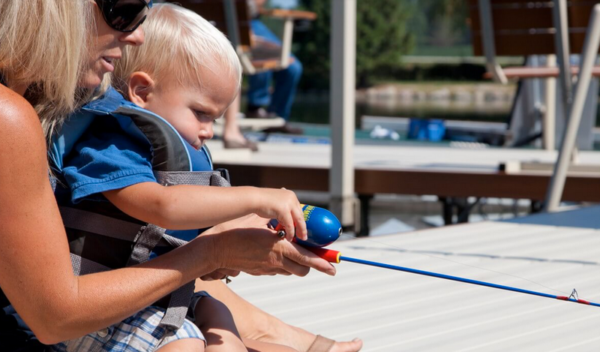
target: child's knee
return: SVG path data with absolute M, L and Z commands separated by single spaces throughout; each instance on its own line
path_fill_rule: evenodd
M 214 298 L 210 297 L 204 297 L 197 302 L 194 312 L 196 320 L 196 326 L 201 327 L 205 324 L 210 320 L 212 323 L 212 325 L 222 325 L 217 322 L 228 322 L 228 324 L 226 325 L 233 324 L 233 317 L 230 311 L 227 306 L 218 300 Z

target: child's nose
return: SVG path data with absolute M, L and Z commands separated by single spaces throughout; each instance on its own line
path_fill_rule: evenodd
M 204 126 L 203 127 L 200 131 L 200 137 L 204 139 L 212 139 L 214 135 L 212 123 L 208 125 Z

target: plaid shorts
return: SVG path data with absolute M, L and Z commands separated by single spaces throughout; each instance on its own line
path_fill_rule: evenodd
M 184 322 L 181 328 L 175 331 L 170 330 L 159 325 L 160 321 L 164 315 L 164 309 L 152 306 L 141 311 L 119 323 L 77 339 L 71 340 L 51 346 L 48 351 L 59 352 L 83 351 L 98 352 L 140 352 L 153 351 L 169 343 L 180 339 L 193 338 L 204 340 L 203 335 L 193 322 L 187 319 Z

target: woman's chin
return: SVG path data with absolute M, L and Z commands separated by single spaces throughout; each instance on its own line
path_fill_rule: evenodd
M 94 89 L 101 85 L 103 77 L 101 74 L 100 76 L 96 74 L 92 75 L 93 74 L 89 74 L 80 79 L 79 84 L 78 84 L 80 88 L 90 89 Z

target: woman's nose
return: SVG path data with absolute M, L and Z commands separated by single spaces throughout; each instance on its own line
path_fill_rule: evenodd
M 135 30 L 135 31 L 127 33 L 123 33 L 119 38 L 121 42 L 126 44 L 127 45 L 138 46 L 144 43 L 145 38 L 145 34 L 143 30 L 142 25 Z

